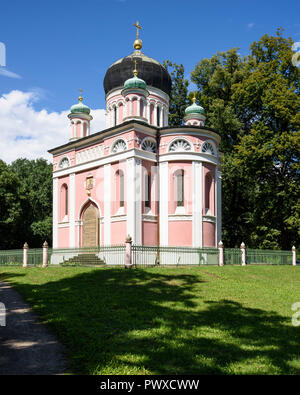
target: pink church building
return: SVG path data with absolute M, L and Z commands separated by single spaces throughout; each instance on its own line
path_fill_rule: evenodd
M 134 52 L 112 64 L 107 71 L 104 80 L 104 88 L 106 96 L 106 129 L 90 135 L 90 124 L 93 120 L 89 107 L 84 104 L 80 94 L 78 104 L 73 105 L 68 116 L 70 123 L 70 140 L 63 145 L 49 150 L 53 157 L 53 249 L 123 245 L 128 234 L 136 245 L 161 246 L 216 247 L 221 238 L 221 172 L 219 150 L 220 137 L 216 131 L 205 126 L 205 111 L 194 99 L 193 104 L 186 108 L 182 127 L 168 126 L 168 120 L 171 80 L 167 70 L 157 61 L 145 55 L 141 50 L 142 42 L 138 37 L 134 44 Z

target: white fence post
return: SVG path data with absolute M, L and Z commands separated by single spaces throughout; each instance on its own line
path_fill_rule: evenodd
M 241 253 L 241 257 L 242 263 L 241 261 L 242 266 L 245 266 L 246 264 L 246 248 L 244 242 L 242 242 L 240 247 L 242 254 Z
M 43 245 L 43 261 L 42 268 L 47 267 L 48 261 L 48 244 L 46 240 Z
M 23 247 L 23 267 L 27 267 L 28 261 L 28 251 L 29 247 L 26 241 Z
M 125 268 L 130 268 L 132 265 L 132 238 L 128 235 L 125 242 Z
M 292 265 L 295 266 L 296 266 L 296 249 L 294 245 L 292 248 Z
M 218 257 L 218 264 L 219 266 L 223 266 L 224 264 L 224 252 L 223 243 L 221 240 L 218 244 L 218 248 L 219 252 Z

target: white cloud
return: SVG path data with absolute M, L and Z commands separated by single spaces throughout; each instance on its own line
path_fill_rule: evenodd
M 1 133 L 0 144 L 0 158 L 6 162 L 9 163 L 21 157 L 30 159 L 34 159 L 42 157 L 51 161 L 52 156 L 46 151 L 64 144 L 68 142 L 70 137 L 69 120 L 67 117 L 69 110 L 58 112 L 48 112 L 44 109 L 40 111 L 36 111 L 33 106 L 34 102 L 39 100 L 38 92 L 25 92 L 17 90 L 13 90 L 7 94 L 3 94 L 0 98 L 0 129 Z M 93 117 L 91 124 L 91 133 L 100 131 L 105 128 L 105 109 L 90 110 Z
M 247 27 L 250 29 L 254 27 L 254 23 L 252 22 L 250 23 L 248 23 Z
M 0 67 L 0 75 L 7 77 L 12 78 L 20 79 L 21 77 L 21 76 L 13 72 L 12 72 L 5 68 L 4 67 Z

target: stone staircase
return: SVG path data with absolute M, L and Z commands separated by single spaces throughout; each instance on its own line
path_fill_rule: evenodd
M 83 253 L 85 254 L 80 254 L 68 260 L 63 262 L 62 265 L 69 266 L 96 266 L 105 266 L 105 262 L 97 256 L 95 254 L 89 253 Z

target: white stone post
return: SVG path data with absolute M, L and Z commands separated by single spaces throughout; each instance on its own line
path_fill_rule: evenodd
M 241 258 L 242 262 L 241 261 L 242 266 L 245 266 L 246 264 L 246 248 L 244 242 L 242 242 L 240 247 L 242 255 L 241 254 Z
M 294 245 L 292 248 L 292 265 L 295 266 L 296 266 L 296 249 Z
M 43 261 L 42 268 L 47 267 L 48 261 L 48 244 L 46 240 L 43 244 Z
M 218 257 L 219 258 L 218 261 L 219 266 L 224 266 L 224 252 L 223 243 L 221 240 L 218 244 L 218 248 L 219 252 Z
M 125 242 L 125 268 L 130 268 L 132 265 L 132 238 L 128 235 Z
M 28 251 L 29 247 L 26 241 L 23 247 L 23 267 L 27 267 L 28 261 Z

